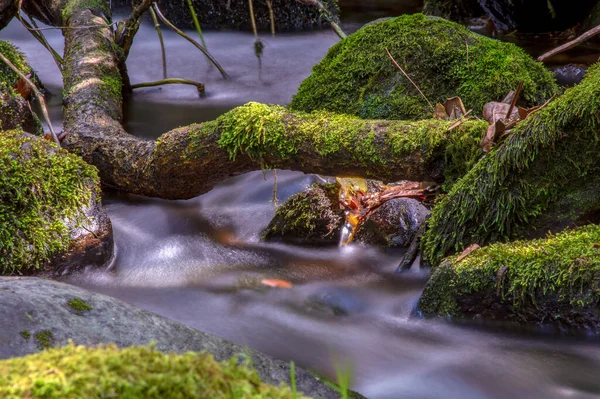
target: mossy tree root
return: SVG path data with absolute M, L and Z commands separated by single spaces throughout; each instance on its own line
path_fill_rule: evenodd
M 70 29 L 65 29 L 64 110 L 64 126 L 68 134 L 62 145 L 67 149 L 79 154 L 88 162 L 98 167 L 104 185 L 137 194 L 172 199 L 191 198 L 209 190 L 225 178 L 264 167 L 274 167 L 328 175 L 343 174 L 372 177 L 384 180 L 402 179 L 440 181 L 447 175 L 452 180 L 465 173 L 481 154 L 478 143 L 486 128 L 485 122 L 470 121 L 449 132 L 449 122 L 431 120 L 416 122 L 390 121 L 370 121 L 323 112 L 311 113 L 292 113 L 282 107 L 251 103 L 235 109 L 213 121 L 172 130 L 155 141 L 142 140 L 126 133 L 122 126 L 121 79 L 118 66 L 119 52 L 106 19 L 101 14 L 104 6 L 96 1 L 70 1 L 65 7 L 66 13 L 61 16 Z M 76 29 L 82 26 L 95 28 Z M 57 6 L 62 2 L 52 2 Z

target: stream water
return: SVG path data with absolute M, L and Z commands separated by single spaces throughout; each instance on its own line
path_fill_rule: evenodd
M 70 277 L 70 283 L 117 298 L 181 322 L 333 377 L 336 368 L 351 367 L 354 388 L 372 399 L 425 398 L 600 398 L 600 347 L 596 341 L 538 333 L 496 332 L 488 328 L 459 326 L 436 320 L 422 320 L 413 313 L 428 274 L 416 269 L 400 276 L 393 275 L 401 253 L 354 246 L 320 249 L 261 243 L 258 236 L 275 212 L 272 200 L 273 180 L 271 172 L 255 172 L 230 179 L 203 196 L 188 201 L 168 201 L 118 194 L 105 194 L 104 203 L 113 223 L 117 255 L 111 268 Z M 199 99 L 194 88 L 179 86 L 138 90 L 128 104 L 126 125 L 131 133 L 151 139 L 173 127 L 212 119 L 235 106 L 251 101 L 286 104 L 314 65 L 338 39 L 328 31 L 262 37 L 266 43 L 262 72 L 258 72 L 250 33 L 206 32 L 206 41 L 210 50 L 233 78 L 224 82 L 193 47 L 166 31 L 170 75 L 198 80 L 206 83 L 207 97 Z M 46 51 L 15 23 L 0 32 L 0 39 L 11 40 L 24 51 L 46 85 L 55 95 L 50 102 L 52 118 L 60 125 L 60 75 Z M 159 46 L 153 29 L 144 25 L 136 38 L 128 67 L 134 83 L 161 78 Z M 317 177 L 286 171 L 280 171 L 277 196 L 282 200 L 312 183 Z M 295 285 L 290 289 L 264 289 L 257 282 L 264 278 L 286 279 Z M 62 52 L 62 38 L 59 32 L 49 31 L 49 41 Z

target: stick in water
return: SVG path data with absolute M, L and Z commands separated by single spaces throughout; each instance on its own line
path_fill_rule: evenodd
M 560 46 L 550 51 L 545 53 L 536 59 L 541 62 L 553 56 L 570 49 L 584 42 L 594 36 L 600 34 L 600 25 L 589 30 L 580 36 L 575 39 Z
M 158 19 L 155 12 L 153 8 L 149 9 L 155 28 L 159 38 L 161 49 L 162 63 L 163 75 L 163 79 L 167 79 L 167 69 L 166 52 L 162 33 Z

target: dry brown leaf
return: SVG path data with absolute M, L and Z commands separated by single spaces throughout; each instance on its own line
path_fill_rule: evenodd
M 484 118 L 491 124 L 497 121 L 502 119 L 506 119 L 506 115 L 510 107 L 510 104 L 503 103 L 499 102 L 490 102 L 484 105 L 483 114 Z M 511 113 L 509 120 L 518 119 L 519 116 L 518 109 L 515 108 Z
M 278 279 L 263 279 L 262 281 L 261 279 L 261 284 L 269 287 L 276 288 L 284 288 L 288 289 L 293 287 L 293 284 L 287 281 Z
M 473 110 L 469 110 L 465 115 L 450 126 L 447 130 L 450 131 L 454 129 L 462 124 L 466 121 L 472 118 L 467 118 L 467 117 L 472 111 Z
M 437 103 L 435 106 L 434 111 L 433 119 L 440 120 L 448 120 L 448 115 L 445 108 L 442 104 Z
M 25 79 L 21 78 L 20 77 L 15 86 L 15 91 L 23 98 L 27 100 L 30 97 L 32 89 L 26 81 Z M 27 75 L 27 79 L 31 77 L 31 75 Z
M 453 97 L 446 100 L 444 107 L 447 115 L 449 116 L 450 120 L 458 119 L 466 115 L 466 110 L 460 97 Z
M 458 263 L 464 259 L 468 256 L 473 252 L 481 248 L 478 244 L 472 244 L 466 248 L 459 256 L 456 260 L 455 263 Z
M 594 248 L 600 248 L 600 244 L 599 243 L 595 243 L 594 246 Z

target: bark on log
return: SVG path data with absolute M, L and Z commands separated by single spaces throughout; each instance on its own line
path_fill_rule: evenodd
M 62 15 L 62 23 L 66 23 L 65 36 L 64 103 L 64 126 L 68 134 L 62 145 L 99 168 L 103 184 L 132 193 L 170 199 L 190 198 L 206 192 L 225 178 L 267 166 L 328 175 L 347 175 L 366 176 L 383 180 L 443 180 L 445 168 L 456 172 L 460 167 L 452 163 L 453 153 L 464 164 L 466 152 L 470 161 L 479 156 L 478 141 L 485 131 L 485 123 L 477 121 L 464 123 L 459 129 L 447 132 L 448 122 L 438 121 L 405 122 L 401 121 L 368 121 L 327 113 L 292 113 L 281 107 L 251 103 L 233 110 L 214 121 L 172 130 L 153 142 L 139 139 L 126 133 L 122 126 L 121 78 L 118 66 L 120 55 L 106 18 L 102 17 L 103 6 L 81 0 L 76 2 L 53 1 L 46 5 L 46 15 L 56 15 L 55 7 L 69 6 Z

